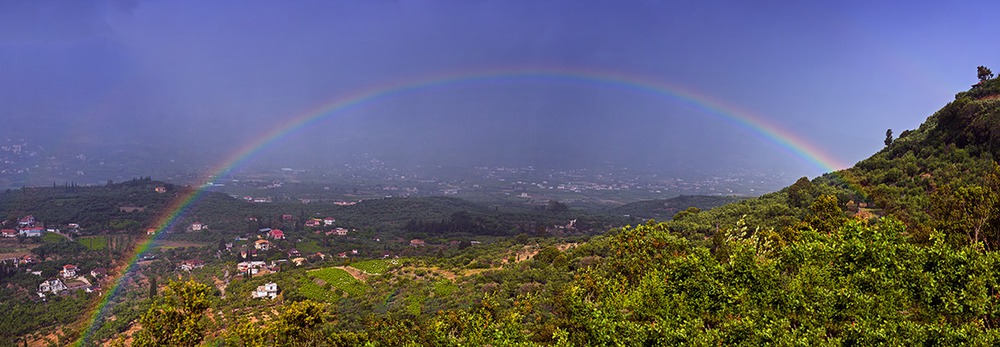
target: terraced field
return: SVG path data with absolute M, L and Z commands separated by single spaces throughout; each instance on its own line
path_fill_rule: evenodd
M 349 265 L 354 268 L 355 268 L 364 272 L 370 275 L 378 275 L 387 272 L 390 264 L 390 260 L 375 259 L 377 260 L 369 260 L 353 263 Z
M 314 279 L 307 279 L 301 283 L 299 287 L 299 292 L 304 296 L 312 300 L 332 303 L 337 301 L 338 297 L 336 294 L 320 285 L 316 283 Z
M 355 296 L 363 294 L 367 287 L 365 284 L 357 280 L 346 271 L 342 269 L 332 267 L 308 271 L 307 274 L 310 277 L 319 279 L 345 292 L 349 295 Z

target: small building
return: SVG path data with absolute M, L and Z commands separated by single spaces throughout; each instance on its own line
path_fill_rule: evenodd
M 19 230 L 19 234 L 26 237 L 41 237 L 44 231 L 44 228 L 40 227 L 27 227 Z
M 282 230 L 278 229 L 272 229 L 268 234 L 270 238 L 277 240 L 285 239 L 285 236 Z
M 162 186 L 158 186 L 154 188 L 154 191 L 158 193 L 166 193 L 167 191 L 166 187 Z
M 42 282 L 38 288 L 38 293 L 44 297 L 43 293 L 48 293 L 57 294 L 68 289 L 64 282 L 58 278 L 54 278 Z
M 300 251 L 294 248 L 287 250 L 287 254 L 289 258 L 296 257 L 300 257 L 301 255 Z
M 75 278 L 77 275 L 77 271 L 79 270 L 76 266 L 71 264 L 68 264 L 63 266 L 63 270 L 60 271 L 60 275 L 64 278 Z
M 146 230 L 148 236 L 149 235 L 154 235 L 156 231 L 156 229 L 152 228 L 150 228 Z
M 237 269 L 242 273 L 249 273 L 252 275 L 256 275 L 260 269 L 266 266 L 265 262 L 261 261 L 252 261 L 248 262 L 241 262 L 237 264 Z
M 270 242 L 266 240 L 259 240 L 255 241 L 255 248 L 258 250 L 269 250 L 270 246 Z
M 256 290 L 251 293 L 252 298 L 266 298 L 273 299 L 277 296 L 278 292 L 278 285 L 274 282 L 269 282 L 257 287 Z
M 283 214 L 282 216 L 282 220 L 285 221 L 291 221 L 293 220 L 293 216 L 290 214 Z
M 317 219 L 312 219 L 310 220 L 305 222 L 304 226 L 307 227 L 318 227 L 322 221 Z
M 35 218 L 31 215 L 26 215 L 28 216 L 23 217 L 18 220 L 18 226 L 21 227 L 30 227 L 34 226 L 36 222 Z
M 127 206 L 120 206 L 119 209 L 120 212 L 128 213 L 139 212 L 143 212 L 145 209 L 145 207 L 135 206 L 131 206 L 125 205 Z
M 191 271 L 194 269 L 202 268 L 206 265 L 202 260 L 198 259 L 192 259 L 188 260 L 182 261 L 180 265 L 180 269 L 186 271 Z
M 79 229 L 80 227 L 81 226 L 77 223 L 68 223 L 67 226 L 68 229 Z
M 323 219 L 323 222 L 325 226 L 331 226 L 334 224 L 335 220 L 333 217 L 327 217 Z
M 348 230 L 345 228 L 338 227 L 333 230 L 332 231 L 334 235 L 341 236 L 345 236 L 348 234 Z
M 411 247 L 418 247 L 425 246 L 425 241 L 420 239 L 414 239 L 409 242 Z
M 37 260 L 32 255 L 28 254 L 29 255 L 24 255 L 21 259 L 21 263 L 26 264 L 32 264 L 37 263 Z
M 193 231 L 200 231 L 207 227 L 206 226 L 200 222 L 195 222 L 190 225 L 190 229 Z
M 7 238 L 13 238 L 18 236 L 18 231 L 13 229 L 4 229 L 0 230 L 0 236 Z
M 96 279 L 99 279 L 107 276 L 107 270 L 103 268 L 94 268 L 90 273 L 90 275 Z

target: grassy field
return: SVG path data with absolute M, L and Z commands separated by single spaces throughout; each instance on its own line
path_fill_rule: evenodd
M 307 274 L 312 277 L 317 278 L 353 296 L 361 295 L 367 289 L 366 285 L 354 278 L 346 270 L 330 267 L 332 268 L 326 268 L 308 271 Z
M 42 235 L 42 241 L 46 243 L 57 243 L 67 241 L 67 240 L 64 236 L 54 233 L 47 232 Z
M 350 264 L 350 266 L 371 275 L 378 275 L 387 272 L 388 268 L 390 264 L 388 260 L 382 260 L 368 260 L 354 263 Z
M 304 255 L 319 252 L 323 250 L 315 241 L 307 241 L 309 242 L 304 242 L 296 244 L 296 249 L 300 251 Z
M 99 235 L 97 236 L 81 237 L 77 239 L 77 242 L 86 247 L 92 251 L 97 251 L 104 250 L 107 245 L 107 237 L 104 235 Z

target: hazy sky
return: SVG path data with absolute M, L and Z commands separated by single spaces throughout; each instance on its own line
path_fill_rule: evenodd
M 898 133 L 914 127 L 975 81 L 975 66 L 988 65 L 1000 73 L 1000 46 L 995 43 L 1000 2 L 935 2 L 813 1 L 528 1 L 500 0 L 392 1 L 0 1 L 0 117 L 5 133 L 25 135 L 70 155 L 78 145 L 97 142 L 146 143 L 196 152 L 205 160 L 215 163 L 319 105 L 360 91 L 458 72 L 527 68 L 558 68 L 636 76 L 674 86 L 774 124 L 845 164 L 852 164 L 881 148 L 887 127 Z M 252 157 L 252 161 L 302 165 L 340 161 L 363 151 L 405 164 L 462 163 L 519 163 L 561 165 L 608 164 L 652 167 L 783 169 L 798 175 L 817 175 L 821 169 L 757 134 L 680 100 L 612 85 L 554 78 L 503 78 L 420 89 L 384 98 L 327 117 L 279 139 Z

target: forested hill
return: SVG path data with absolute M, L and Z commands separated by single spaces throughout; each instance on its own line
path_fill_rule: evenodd
M 0 217 L 5 221 L 14 221 L 29 214 L 48 228 L 65 228 L 69 223 L 79 224 L 84 232 L 95 232 L 107 230 L 135 232 L 150 225 L 162 210 L 178 196 L 190 193 L 190 188 L 178 186 L 146 178 L 138 179 L 116 183 L 110 181 L 104 186 L 79 186 L 72 183 L 56 184 L 50 187 L 28 187 L 17 190 L 5 190 L 0 196 Z
M 743 199 L 739 197 L 729 196 L 682 195 L 673 198 L 639 201 L 625 204 L 611 209 L 609 212 L 615 215 L 625 215 L 644 220 L 652 219 L 659 220 L 668 220 L 675 217 L 681 217 L 685 214 L 677 215 L 683 211 L 690 213 L 696 213 L 701 210 L 706 210 Z
M 997 212 L 1000 183 L 996 159 L 1000 153 L 1000 79 L 985 78 L 972 89 L 957 94 L 954 100 L 925 120 L 917 129 L 902 131 L 897 139 L 887 135 L 886 147 L 850 168 L 825 174 L 812 180 L 803 178 L 783 190 L 686 217 L 670 223 L 671 229 L 692 237 L 699 235 L 712 235 L 715 231 L 733 226 L 742 218 L 747 225 L 773 231 L 781 239 L 794 238 L 795 231 L 809 226 L 817 230 L 830 230 L 848 219 L 875 220 L 880 216 L 889 216 L 903 222 L 914 241 L 925 243 L 933 229 L 944 232 L 950 243 L 957 245 L 979 240 L 992 250 L 1000 245 L 1000 219 Z

